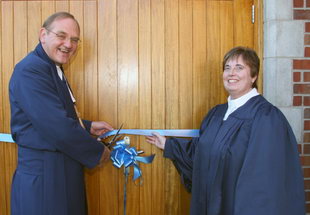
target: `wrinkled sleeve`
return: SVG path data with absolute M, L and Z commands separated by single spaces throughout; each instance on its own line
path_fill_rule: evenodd
M 199 142 L 199 137 L 195 138 L 190 139 L 182 138 L 167 138 L 164 151 L 164 157 L 171 159 L 179 173 L 181 177 L 182 183 L 186 186 L 187 191 L 191 192 L 192 182 L 192 177 L 193 165 L 197 143 Z M 199 132 L 199 136 L 205 131 L 208 123 L 215 109 L 214 107 L 208 114 L 204 119 L 201 124 L 200 130 Z
M 289 124 L 283 114 L 274 105 L 263 109 L 258 112 L 253 123 L 247 153 L 236 185 L 235 208 L 235 214 L 242 215 L 246 215 L 250 214 L 255 215 L 274 215 L 278 214 L 285 215 L 305 215 L 304 203 L 305 203 L 304 197 L 303 178 L 300 165 L 296 139 Z
M 176 138 L 169 138 L 166 142 L 164 153 L 164 157 L 171 159 L 179 173 L 181 177 L 182 182 L 188 191 L 190 192 L 191 188 L 192 180 L 192 176 L 193 162 L 195 151 L 197 141 L 198 142 L 199 138 L 194 138 L 190 140 L 186 139 Z

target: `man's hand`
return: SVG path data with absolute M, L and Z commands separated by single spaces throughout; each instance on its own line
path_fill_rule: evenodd
M 109 131 L 113 130 L 113 127 L 107 123 L 103 121 L 93 121 L 91 125 L 90 133 L 93 134 L 91 135 L 99 136 Z

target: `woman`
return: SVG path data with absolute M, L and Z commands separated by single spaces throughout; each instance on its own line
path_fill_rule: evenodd
M 147 142 L 151 143 L 164 150 L 164 157 L 171 159 L 181 175 L 182 181 L 188 190 L 192 193 L 191 210 L 191 215 L 305 215 L 303 178 L 300 165 L 296 139 L 288 122 L 280 110 L 271 104 L 258 93 L 256 83 L 259 72 L 259 59 L 256 53 L 251 49 L 243 47 L 236 47 L 229 51 L 223 59 L 223 84 L 229 94 L 228 103 L 218 105 L 211 109 L 201 124 L 199 137 L 191 140 L 172 138 L 168 139 L 158 134 L 147 137 Z

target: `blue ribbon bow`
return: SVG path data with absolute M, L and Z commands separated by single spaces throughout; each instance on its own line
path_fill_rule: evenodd
M 125 140 L 119 140 L 121 141 L 117 141 L 111 153 L 111 160 L 113 161 L 113 165 L 118 168 L 120 168 L 124 165 L 125 168 L 129 168 L 130 166 L 134 166 L 134 171 L 133 180 L 135 180 L 139 178 L 142 174 L 141 170 L 137 162 L 150 163 L 153 161 L 155 155 L 151 155 L 146 157 L 143 157 L 137 155 L 143 153 L 143 151 L 137 151 L 135 147 L 129 147 L 129 144 L 125 142 L 127 141 Z

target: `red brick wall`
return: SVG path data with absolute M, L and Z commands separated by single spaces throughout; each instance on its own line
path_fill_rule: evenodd
M 310 213 L 310 0 L 293 0 L 293 18 L 296 20 L 306 20 L 304 28 L 305 30 L 303 41 L 304 39 L 304 56 L 301 58 L 293 59 L 293 91 L 294 95 L 293 100 L 293 106 L 298 106 L 304 109 L 304 128 L 303 143 L 300 144 L 299 147 L 301 155 L 301 162 L 303 166 L 303 171 L 305 180 L 306 200 L 308 203 L 306 204 L 307 208 L 307 213 Z

